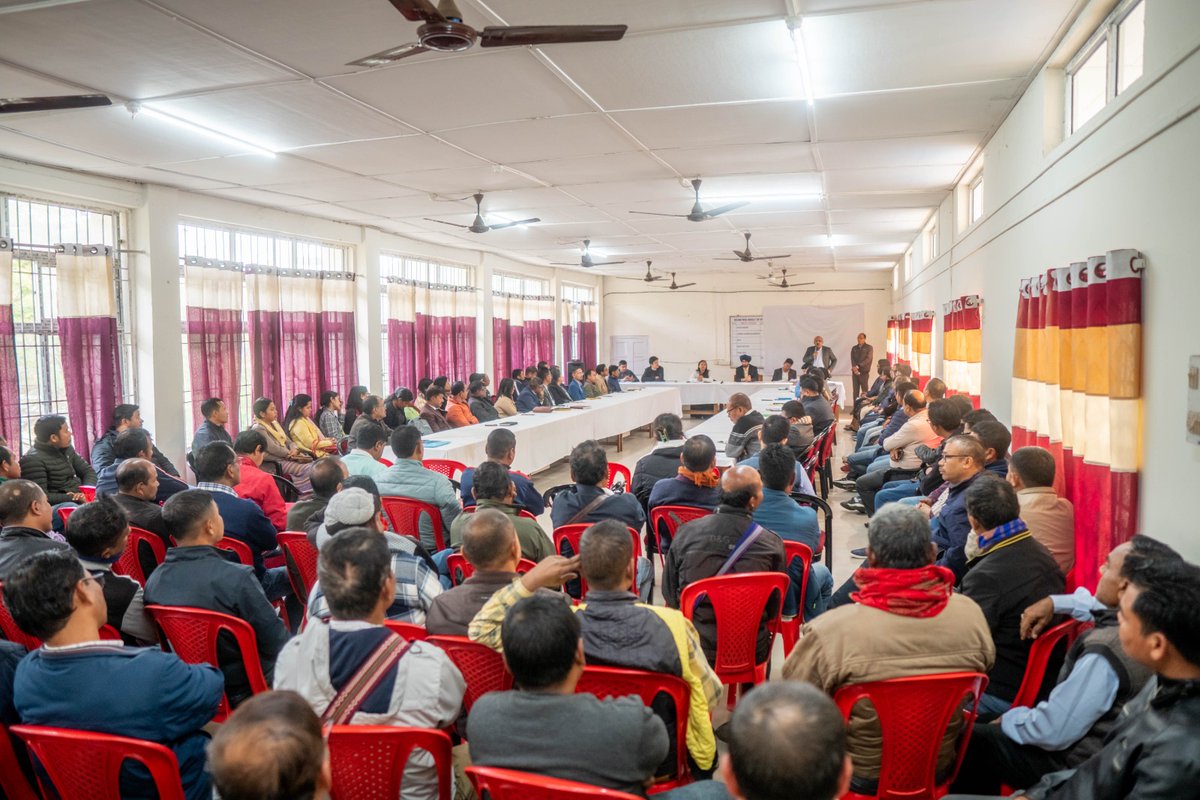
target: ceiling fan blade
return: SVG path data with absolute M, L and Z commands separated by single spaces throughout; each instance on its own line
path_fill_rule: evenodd
M 613 265 L 623 264 L 627 262 L 621 261 L 617 261 L 613 262 L 592 262 L 588 267 L 595 267 Z
M 540 222 L 540 218 L 531 218 L 529 219 L 521 220 L 498 224 L 490 225 L 488 226 L 489 230 L 497 230 L 517 226 L 531 224 Z
M 430 221 L 455 227 L 469 230 L 471 226 L 467 225 L 440 220 L 432 218 L 424 218 L 426 221 Z
M 781 255 L 761 256 L 753 257 L 750 259 L 756 261 L 759 260 L 770 260 L 788 258 L 792 254 L 785 254 Z
M 801 286 L 814 285 L 816 282 L 805 282 L 801 283 L 792 283 L 788 285 L 795 287 Z
M 716 257 L 711 260 L 732 261 L 742 261 L 745 260 L 739 257 L 735 258 Z
M 649 215 L 681 218 L 685 218 L 689 215 L 683 214 L 673 214 L 658 212 L 632 211 L 627 212 L 632 214 Z
M 407 20 L 414 21 L 445 22 L 444 17 L 430 0 L 390 0 L 391 4 L 404 15 Z
M 549 25 L 545 26 L 497 26 L 485 27 L 479 34 L 479 46 L 484 47 L 496 47 L 608 41 L 616 41 L 622 39 L 627 29 L 627 25 Z
M 16 113 L 55 110 L 60 110 L 108 106 L 112 105 L 111 99 L 105 95 L 98 94 L 13 98 L 0 98 L 0 113 Z
M 672 286 L 673 289 L 678 289 L 696 285 L 695 281 L 689 283 L 681 284 Z
M 724 214 L 742 207 L 748 205 L 749 201 L 743 201 L 725 205 L 717 208 L 705 211 L 704 215 L 709 218 Z
M 355 66 L 374 67 L 387 65 L 409 57 L 419 55 L 429 51 L 418 43 L 413 42 L 346 63 L 349 66 Z

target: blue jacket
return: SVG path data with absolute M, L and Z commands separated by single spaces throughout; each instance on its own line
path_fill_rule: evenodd
M 225 525 L 225 535 L 243 542 L 249 546 L 253 554 L 255 575 L 261 577 L 264 571 L 262 555 L 277 549 L 276 528 L 258 505 L 252 501 L 221 492 L 210 491 Z
M 619 379 L 611 376 L 606 378 L 606 382 L 610 393 L 615 393 L 622 392 L 621 383 Z
M 896 410 L 887 423 L 882 429 L 880 437 L 876 441 L 881 443 L 887 438 L 899 430 L 908 419 L 907 415 L 902 407 Z
M 581 401 L 585 399 L 584 389 L 582 383 L 573 379 L 567 386 L 567 391 L 572 401 Z
M 433 505 L 440 509 L 444 541 L 448 546 L 451 523 L 461 512 L 460 502 L 449 479 L 440 474 L 424 468 L 420 462 L 409 459 L 400 459 L 375 479 L 380 495 L 406 497 Z M 422 545 L 432 553 L 435 549 L 435 541 L 432 526 L 427 515 L 420 515 L 419 532 Z
M 542 496 L 538 491 L 529 477 L 509 467 L 509 476 L 516 488 L 515 502 L 536 516 L 540 516 L 545 510 L 545 504 Z M 463 508 L 476 506 L 476 501 L 472 493 L 474 467 L 470 467 L 464 471 L 460 477 L 460 492 Z
M 631 493 L 610 495 L 601 503 L 576 523 L 592 523 L 608 519 L 615 519 L 636 530 L 640 530 L 645 521 L 645 516 L 637 497 Z M 563 492 L 558 495 L 551 510 L 552 525 L 556 528 L 569 523 L 572 517 L 605 491 L 597 486 L 588 486 L 576 484 L 574 488 Z
M 156 465 L 159 482 L 159 488 L 155 498 L 158 503 L 163 503 L 173 495 L 191 488 L 187 483 L 172 475 Z M 98 496 L 109 495 L 116 495 L 119 491 L 116 475 L 118 468 L 127 459 L 118 459 L 100 470 L 97 477 L 96 490 Z
M 709 487 L 698 487 L 691 479 L 677 475 L 659 480 L 653 485 L 648 502 L 648 508 L 652 510 L 656 507 L 664 505 L 679 505 L 714 510 L 719 503 L 721 492 L 719 486 Z
M 87 730 L 162 743 L 175 751 L 185 795 L 189 800 L 208 800 L 212 793 L 211 779 L 205 769 L 208 735 L 200 729 L 215 715 L 225 687 L 221 672 L 213 666 L 184 664 L 178 657 L 155 648 L 122 647 L 105 644 L 77 650 L 52 652 L 41 648 L 31 653 L 18 665 L 14 685 L 14 702 L 22 720 L 26 724 Z M 155 797 L 148 775 L 142 767 L 128 765 L 121 772 L 122 797 Z
M 755 511 L 753 517 L 754 521 L 763 527 L 777 534 L 781 539 L 800 542 L 809 546 L 815 555 L 818 551 L 820 544 L 820 531 L 816 511 L 811 508 L 799 505 L 785 492 L 764 487 L 762 502 Z
M 527 387 L 521 390 L 516 400 L 516 405 L 518 412 L 523 413 L 531 412 L 535 407 L 553 405 L 546 400 L 540 398 L 530 389 Z
M 938 516 L 931 520 L 932 540 L 943 552 L 936 564 L 946 566 L 954 571 L 957 579 L 961 579 L 966 570 L 965 544 L 971 529 L 965 503 L 965 494 L 970 485 L 983 473 L 981 471 L 969 479 L 947 489 L 948 497 Z M 992 472 L 1003 478 L 1007 473 L 1007 461 L 1003 458 L 985 465 L 985 470 Z

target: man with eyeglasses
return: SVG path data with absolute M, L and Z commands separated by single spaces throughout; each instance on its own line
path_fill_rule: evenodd
M 725 455 L 740 461 L 760 451 L 762 446 L 758 433 L 764 422 L 762 414 L 753 409 L 752 403 L 748 395 L 740 392 L 732 395 L 727 403 L 726 414 L 734 426 L 727 438 Z
M 969 435 L 961 434 L 947 438 L 938 464 L 947 487 L 936 497 L 923 497 L 916 507 L 930 518 L 932 539 L 940 551 L 937 565 L 949 567 L 960 581 L 966 569 L 965 545 L 971 529 L 966 506 L 966 491 L 986 468 L 986 450 L 979 440 Z

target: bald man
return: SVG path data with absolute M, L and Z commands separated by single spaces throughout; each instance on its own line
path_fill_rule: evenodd
M 759 473 L 752 468 L 739 465 L 728 470 L 722 477 L 720 503 L 714 514 L 687 523 L 680 527 L 668 551 L 663 577 L 663 592 L 668 606 L 679 609 L 682 590 L 692 582 L 724 574 L 785 570 L 784 546 L 780 537 L 753 522 L 753 514 L 763 500 L 763 488 Z M 710 662 L 716 657 L 716 618 L 709 604 L 701 602 L 692 619 L 701 638 L 703 649 Z M 760 664 L 769 658 L 772 635 L 765 622 L 775 611 L 781 598 L 772 598 L 759 630 L 756 658 Z

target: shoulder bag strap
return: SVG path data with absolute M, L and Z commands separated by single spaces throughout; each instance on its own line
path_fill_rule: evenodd
M 321 716 L 322 725 L 339 725 L 348 724 L 354 715 L 391 670 L 408 651 L 413 643 L 392 632 L 380 644 L 363 663 L 351 678 L 333 698 Z
M 751 546 L 761 535 L 765 529 L 756 523 L 751 522 L 735 546 L 729 556 L 716 573 L 716 576 L 722 576 L 729 572 Z
M 583 507 L 564 523 L 564 525 L 577 524 L 587 517 L 587 515 L 600 506 L 610 495 L 602 494 Z

